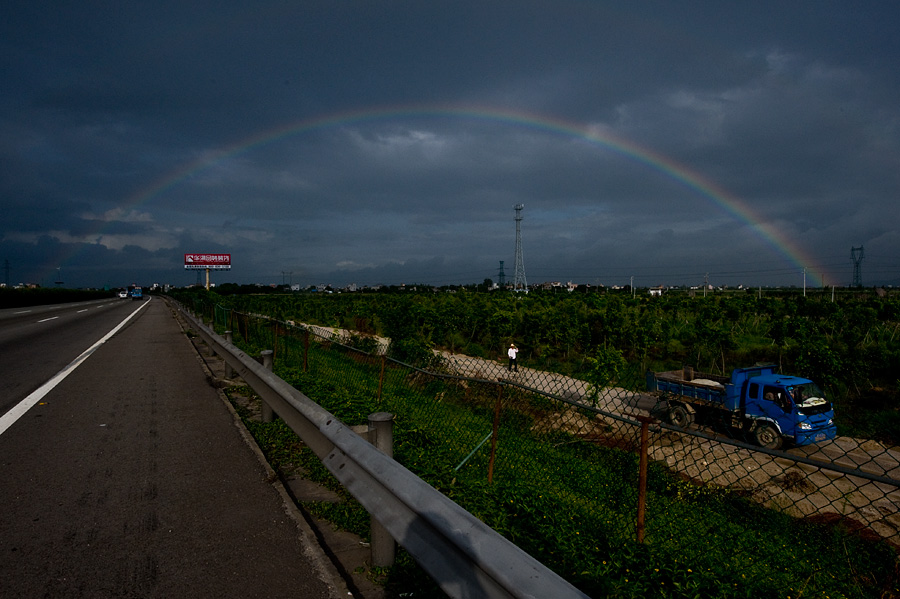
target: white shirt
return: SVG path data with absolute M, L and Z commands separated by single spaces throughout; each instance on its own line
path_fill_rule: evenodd
M 510 347 L 508 351 L 508 357 L 512 359 L 516 359 L 518 349 L 513 347 Z

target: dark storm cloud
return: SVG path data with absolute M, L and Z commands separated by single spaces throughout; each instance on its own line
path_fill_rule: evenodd
M 809 266 L 834 284 L 850 282 L 849 247 L 865 244 L 868 265 L 880 281 L 899 283 L 900 236 L 891 218 L 900 186 L 900 128 L 897 11 L 893 4 L 836 2 L 758 3 L 581 2 L 197 3 L 15 2 L 0 25 L 0 211 L 0 259 L 9 260 L 16 279 L 48 282 L 62 266 L 71 285 L 123 284 L 144 278 L 184 285 L 195 278 L 179 268 L 183 252 L 230 251 L 235 259 L 228 280 L 278 283 L 286 270 L 300 283 L 478 282 L 514 265 L 513 204 L 524 203 L 523 238 L 528 279 L 651 284 L 695 283 L 709 272 L 727 284 L 800 284 L 800 267 Z M 475 117 L 479 113 L 523 115 L 608 134 L 669 160 L 675 169 L 738 199 L 738 211 L 658 168 L 599 143 L 524 121 Z M 376 112 L 314 129 L 298 126 L 331 115 Z M 775 243 L 747 218 L 777 233 Z M 403 111 L 404 106 L 434 107 L 432 111 Z

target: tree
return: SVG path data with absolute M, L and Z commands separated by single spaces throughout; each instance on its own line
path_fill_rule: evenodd
M 592 405 L 596 406 L 600 397 L 602 390 L 609 386 L 617 380 L 619 375 L 626 366 L 626 362 L 621 352 L 614 348 L 603 347 L 596 350 L 593 356 L 586 357 L 588 368 L 586 377 L 588 384 L 588 398 Z

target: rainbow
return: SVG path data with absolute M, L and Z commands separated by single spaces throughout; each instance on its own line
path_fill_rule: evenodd
M 712 202 L 730 216 L 746 224 L 761 238 L 801 271 L 809 270 L 810 286 L 822 286 L 822 276 L 813 273 L 813 261 L 796 242 L 756 213 L 751 208 L 720 186 L 672 159 L 609 133 L 544 115 L 503 109 L 438 105 L 371 108 L 337 113 L 294 122 L 257 133 L 183 165 L 126 199 L 124 208 L 136 208 L 167 192 L 206 168 L 233 157 L 292 136 L 335 127 L 374 121 L 414 117 L 421 118 L 453 118 L 505 123 L 562 136 L 577 138 L 626 157 L 659 172 Z

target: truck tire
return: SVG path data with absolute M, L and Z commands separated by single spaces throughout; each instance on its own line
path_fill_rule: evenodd
M 767 449 L 776 450 L 782 448 L 783 440 L 778 430 L 773 425 L 766 423 L 758 424 L 754 432 L 754 438 L 757 444 L 762 447 Z
M 694 414 L 684 406 L 679 404 L 676 404 L 670 408 L 668 415 L 668 419 L 670 423 L 683 429 L 686 429 L 692 426 L 694 422 Z

